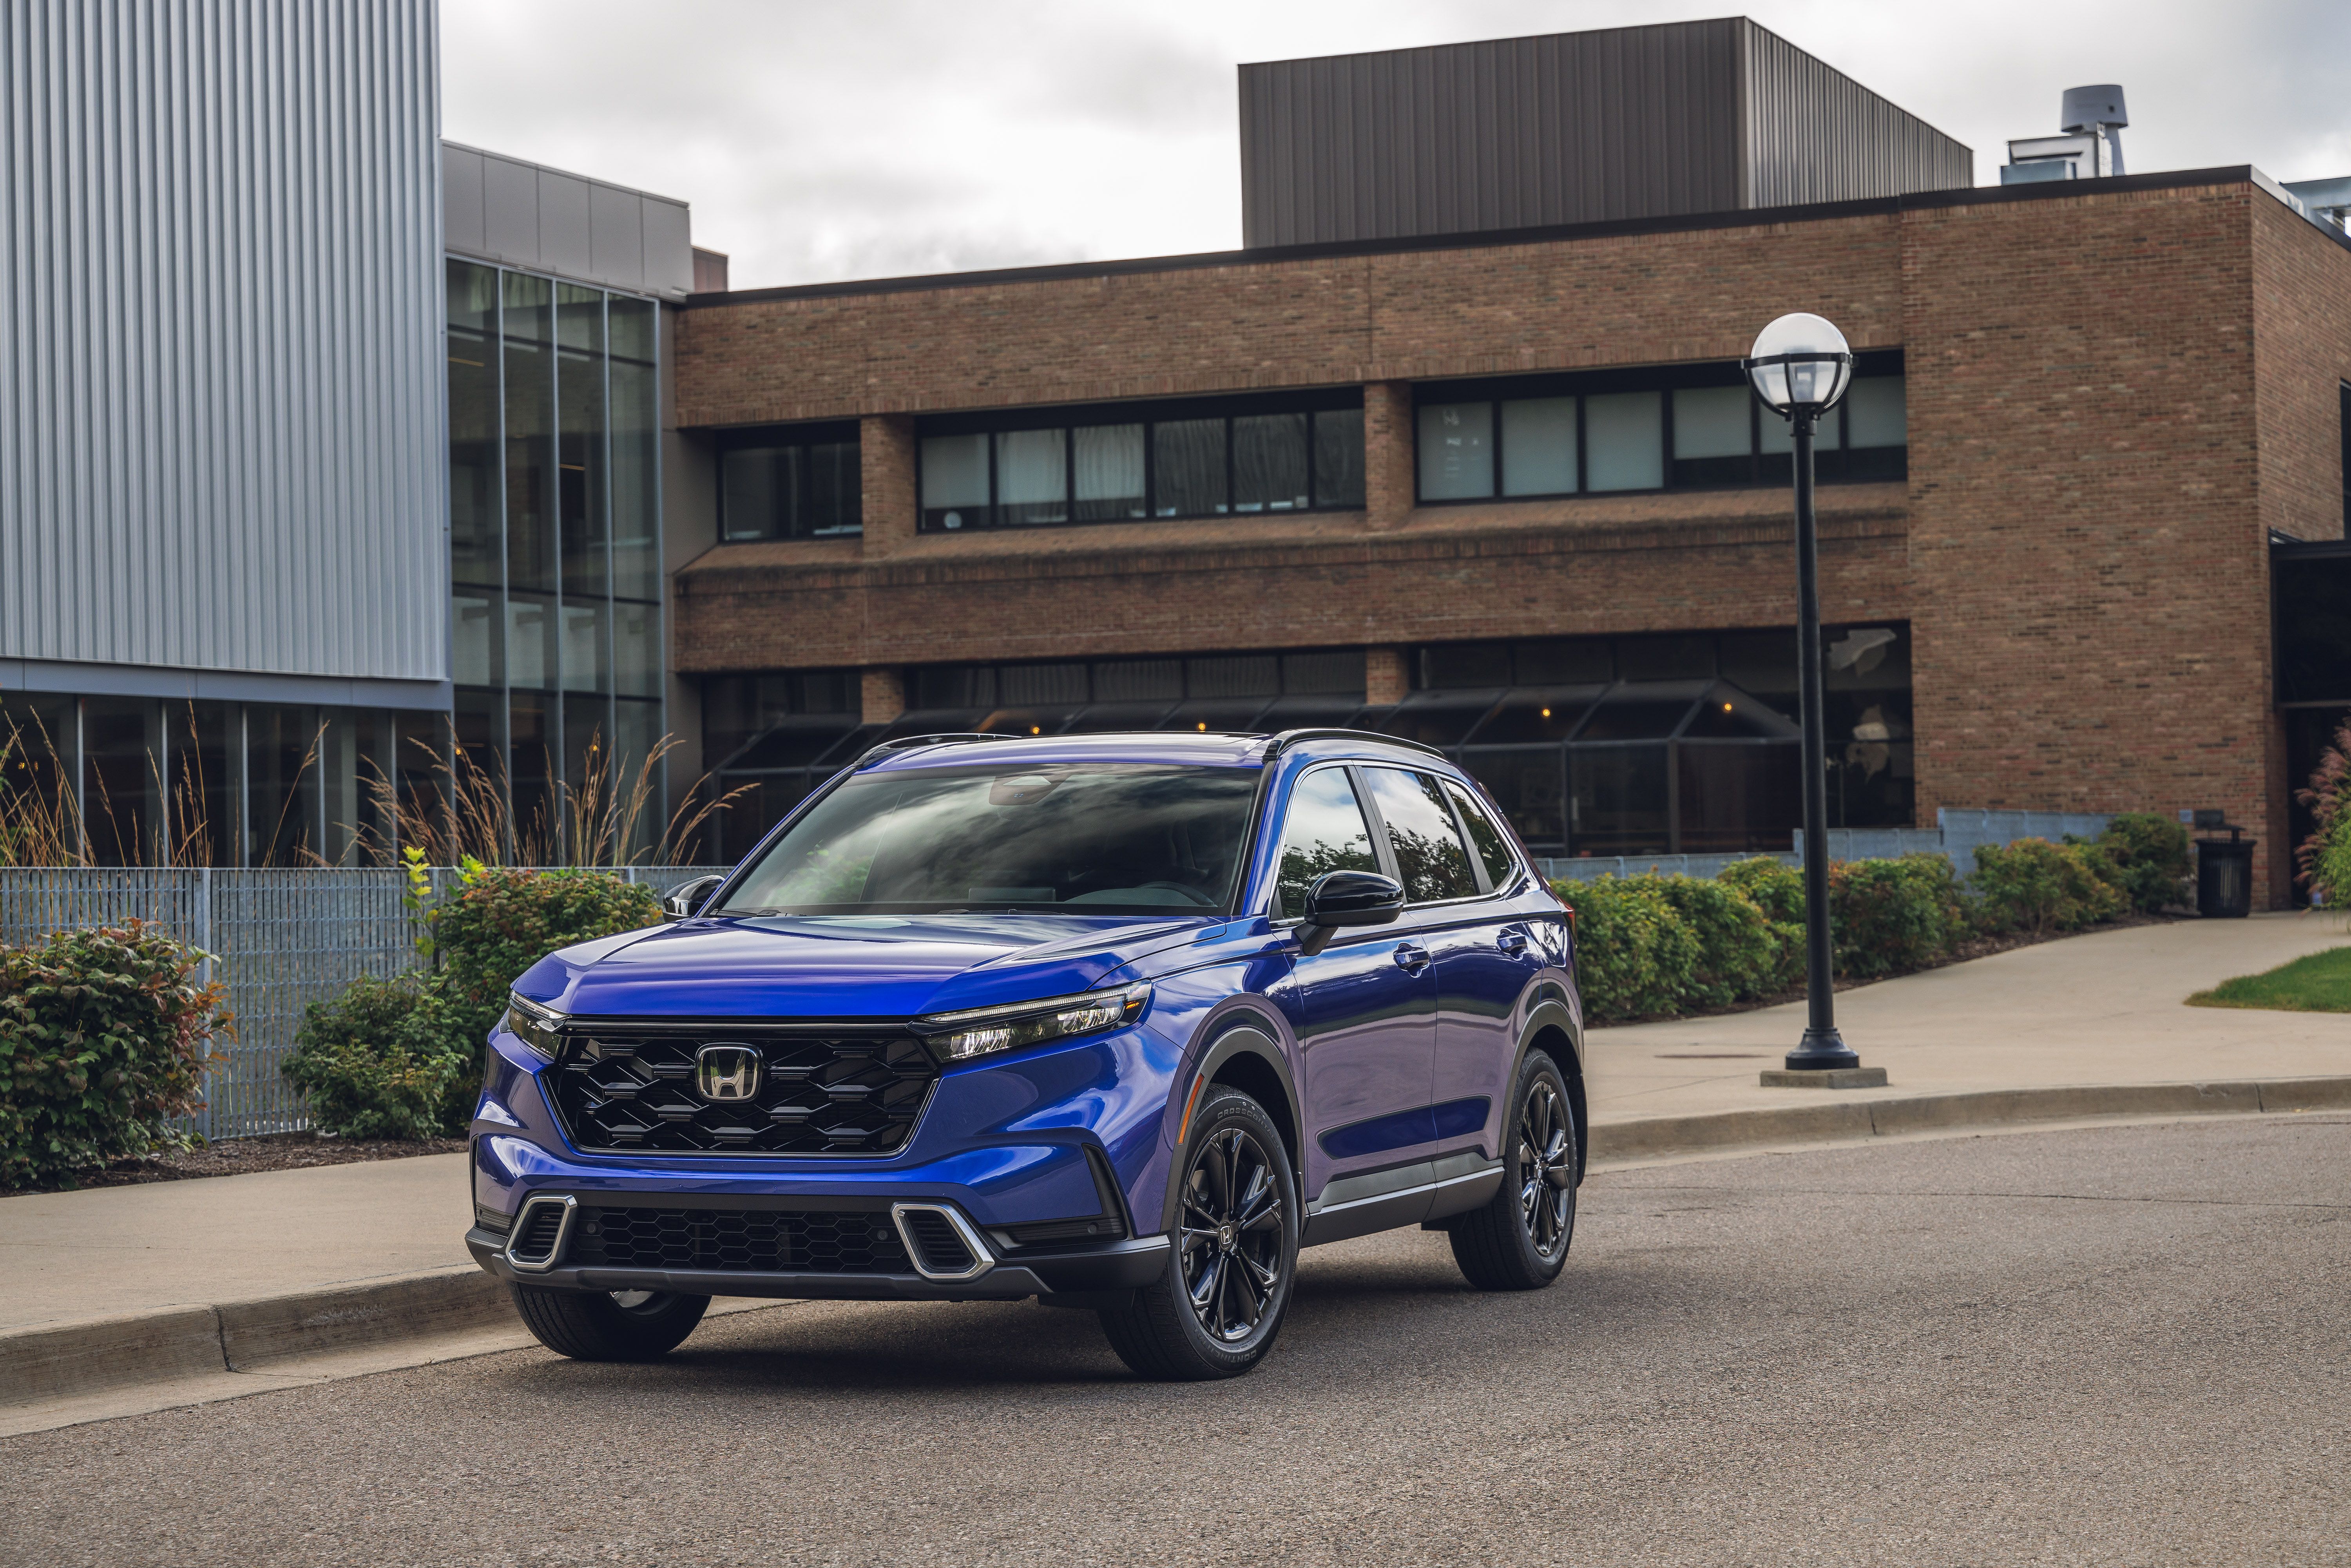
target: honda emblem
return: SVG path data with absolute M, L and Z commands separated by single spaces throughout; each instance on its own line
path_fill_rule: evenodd
M 713 1103 L 747 1101 L 755 1097 L 759 1084 L 761 1056 L 756 1048 L 742 1044 L 715 1043 L 701 1047 L 696 1055 L 696 1086 L 701 1098 Z

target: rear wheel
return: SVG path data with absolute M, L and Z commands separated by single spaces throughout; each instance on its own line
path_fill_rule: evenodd
M 1164 1380 L 1205 1380 L 1238 1375 L 1253 1367 L 1270 1349 L 1290 1299 L 1300 1236 L 1295 1182 L 1287 1150 L 1270 1119 L 1255 1101 L 1230 1087 L 1217 1086 L 1202 1099 L 1185 1153 L 1182 1195 L 1167 1264 L 1160 1279 L 1100 1315 L 1106 1335 L 1122 1360 L 1140 1376 Z
M 1564 1082 L 1556 1064 L 1546 1052 L 1531 1051 L 1520 1068 L 1507 1124 L 1503 1184 L 1492 1201 L 1450 1222 L 1450 1242 L 1458 1265 L 1473 1286 L 1489 1291 L 1540 1289 L 1552 1283 L 1564 1267 L 1575 1220 L 1578 1134 Z
M 558 1289 L 516 1283 L 509 1288 L 521 1318 L 542 1344 L 564 1356 L 589 1361 L 648 1361 L 659 1358 L 680 1344 L 700 1322 L 711 1300 L 710 1296 L 644 1291 L 610 1292 Z

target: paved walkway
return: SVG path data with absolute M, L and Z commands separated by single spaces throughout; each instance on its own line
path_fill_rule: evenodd
M 2184 1007 L 2188 994 L 2351 940 L 2341 922 L 2314 914 L 2273 914 L 2239 921 L 2193 921 L 2090 934 L 1844 991 L 1835 998 L 1838 1028 L 1865 1065 L 1887 1069 L 1888 1086 L 1866 1091 L 1762 1089 L 1758 1079 L 1799 1042 L 1806 1022 L 1803 1004 L 1675 1022 L 1594 1029 L 1588 1042 L 1587 1075 L 1595 1123 L 1789 1104 L 1792 1097 L 1886 1098 L 1977 1090 L 2351 1074 L 2351 1015 Z
M 1609 1123 L 1763 1106 L 2039 1085 L 2153 1082 L 2351 1074 L 2351 1016 L 2188 1009 L 2179 1002 L 2189 991 L 2351 939 L 2339 926 L 2314 916 L 2273 915 L 2116 931 L 2054 943 L 1846 992 L 1838 997 L 1839 1024 L 1865 1063 L 1889 1069 L 1886 1091 L 1761 1090 L 1757 1080 L 1802 1034 L 1802 1006 L 1681 1022 L 1594 1030 L 1589 1063 L 1594 1119 Z M 0 1199 L 0 1331 L 172 1305 L 224 1302 L 432 1270 L 472 1267 L 459 1239 L 470 1218 L 463 1155 Z

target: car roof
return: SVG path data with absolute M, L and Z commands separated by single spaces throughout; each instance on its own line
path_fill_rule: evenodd
M 1320 759 L 1357 757 L 1426 764 L 1445 761 L 1433 748 L 1367 732 L 1306 730 L 1273 735 L 1172 731 L 1123 732 L 1050 737 L 913 736 L 884 744 L 860 763 L 859 772 L 896 772 L 953 767 L 1117 762 L 1237 768 L 1260 768 L 1272 755 L 1296 753 Z

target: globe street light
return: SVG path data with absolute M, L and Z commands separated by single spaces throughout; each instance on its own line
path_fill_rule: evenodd
M 1857 1068 L 1859 1059 L 1844 1042 L 1834 1025 L 1832 956 L 1828 903 L 1823 697 L 1814 497 L 1814 435 L 1817 421 L 1838 402 L 1851 381 L 1853 359 L 1847 341 L 1834 325 L 1819 316 L 1800 312 L 1782 316 L 1763 329 L 1744 365 L 1755 392 L 1766 408 L 1791 422 L 1799 586 L 1799 622 L 1809 1022 L 1801 1043 L 1784 1061 L 1792 1071 Z

